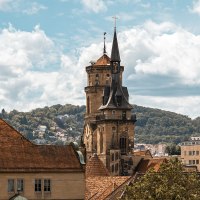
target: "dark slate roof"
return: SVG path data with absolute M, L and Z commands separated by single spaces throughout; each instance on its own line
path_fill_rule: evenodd
M 79 171 L 83 171 L 84 167 L 80 163 L 78 155 L 71 145 L 60 146 L 52 145 L 36 145 L 32 143 L 28 140 L 21 134 L 13 128 L 7 123 L 4 120 L 0 119 L 0 172 L 3 171 Z
M 112 46 L 111 57 L 111 61 L 114 62 L 120 62 L 120 56 L 119 51 L 117 38 L 116 29 L 114 31 L 113 43 Z

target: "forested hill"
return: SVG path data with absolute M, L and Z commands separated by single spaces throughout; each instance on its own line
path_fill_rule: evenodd
M 26 137 L 31 140 L 38 143 L 64 144 L 74 140 L 79 140 L 83 130 L 83 121 L 85 110 L 85 106 L 78 106 L 68 104 L 64 105 L 56 105 L 49 107 L 39 108 L 35 109 L 30 112 L 20 112 L 16 110 L 10 112 L 6 112 L 3 108 L 0 114 L 0 117 L 4 119 Z M 137 119 L 135 131 L 135 139 L 136 143 L 147 143 L 156 144 L 160 142 L 173 143 L 178 143 L 182 141 L 187 140 L 192 135 L 200 135 L 200 117 L 193 120 L 186 116 L 158 109 L 148 108 L 140 106 L 134 105 L 133 113 L 136 114 Z

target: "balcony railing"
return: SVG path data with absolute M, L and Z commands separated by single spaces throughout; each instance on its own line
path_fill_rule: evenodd
M 131 117 L 128 117 L 124 115 L 108 115 L 104 114 L 102 115 L 98 115 L 96 116 L 96 120 L 127 120 L 136 121 L 136 115 L 131 115 Z

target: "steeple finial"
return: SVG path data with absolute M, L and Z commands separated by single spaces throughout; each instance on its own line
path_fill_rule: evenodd
M 104 46 L 103 53 L 106 54 L 106 47 L 105 42 L 106 36 L 105 38 L 106 32 L 104 32 Z
M 119 19 L 115 16 L 111 17 L 114 19 L 114 29 L 116 29 L 116 20 Z
M 120 62 L 120 57 L 118 45 L 116 30 L 116 21 L 117 17 L 116 16 L 112 17 L 114 18 L 114 27 L 115 25 L 114 30 L 114 34 L 112 47 L 111 58 L 111 62 Z

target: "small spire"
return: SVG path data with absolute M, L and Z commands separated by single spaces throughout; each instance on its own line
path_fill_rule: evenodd
M 116 21 L 117 17 L 113 17 L 115 21 L 114 26 L 114 34 L 112 47 L 111 56 L 111 61 L 114 62 L 120 62 L 120 57 L 118 45 L 116 30 Z
M 104 32 L 104 46 L 103 53 L 106 54 L 106 47 L 105 43 L 106 37 L 105 38 L 106 32 Z

